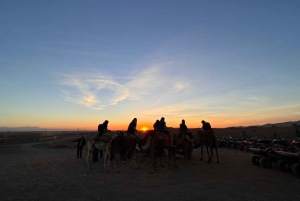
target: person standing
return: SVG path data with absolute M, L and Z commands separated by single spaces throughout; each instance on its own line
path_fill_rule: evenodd
M 78 142 L 77 145 L 77 158 L 82 158 L 82 150 L 85 144 L 86 144 L 86 141 L 83 135 L 82 137 L 76 140 L 72 141 L 73 142 Z
M 137 138 L 137 143 L 135 148 L 138 150 L 140 150 L 138 146 L 139 142 L 140 142 L 140 138 L 137 134 L 136 131 L 137 133 L 136 125 L 137 127 L 137 118 L 134 118 L 130 123 L 128 127 L 127 132 L 134 136 L 135 136 L 136 140 Z

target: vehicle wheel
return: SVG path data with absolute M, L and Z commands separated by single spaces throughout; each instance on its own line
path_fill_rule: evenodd
M 230 144 L 228 142 L 226 145 L 226 148 L 230 148 Z
M 291 169 L 293 173 L 294 174 L 299 177 L 300 177 L 300 163 L 296 163 L 292 165 L 291 168 Z
M 265 168 L 271 168 L 272 166 L 272 164 L 270 160 L 265 157 L 263 157 L 259 159 L 259 165 Z
M 290 146 L 289 146 L 286 148 L 288 152 L 293 152 L 293 148 Z
M 283 160 L 278 160 L 277 162 L 277 166 L 279 169 L 280 170 L 285 172 L 288 171 L 287 164 L 288 166 L 288 162 Z
M 236 150 L 237 148 L 240 152 L 242 149 L 241 145 L 237 145 L 236 148 Z
M 253 156 L 251 160 L 254 165 L 258 166 L 259 164 L 259 159 L 261 159 L 257 156 Z
M 235 145 L 233 144 L 231 144 L 230 147 L 231 149 L 235 149 Z

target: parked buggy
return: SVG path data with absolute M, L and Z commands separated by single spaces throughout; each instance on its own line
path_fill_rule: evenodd
M 253 164 L 258 166 L 258 165 L 265 168 L 271 168 L 274 162 L 274 165 L 277 161 L 276 153 L 270 147 L 266 149 L 256 148 L 250 148 L 251 152 L 252 150 L 254 155 L 251 160 Z
M 276 163 L 279 170 L 284 171 L 290 171 L 297 176 L 300 177 L 300 152 L 296 153 L 293 153 L 281 151 L 275 151 L 275 152 L 277 156 L 277 163 Z

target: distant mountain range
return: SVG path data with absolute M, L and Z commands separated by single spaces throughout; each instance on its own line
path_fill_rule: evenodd
M 9 132 L 18 131 L 45 131 L 45 128 L 35 127 L 27 126 L 23 126 L 25 127 L 0 127 L 0 132 L 4 132 L 11 131 Z M 274 127 L 272 126 L 279 127 L 292 127 L 294 123 L 300 126 L 300 120 L 298 121 L 294 121 L 278 123 L 274 123 L 272 124 L 270 123 L 262 125 L 256 126 L 254 127 Z M 77 129 L 71 130 L 73 129 L 46 129 L 46 131 L 78 131 L 78 130 Z M 246 127 L 252 127 L 250 126 L 243 126 Z M 79 128 L 79 131 L 83 131 L 84 130 L 80 130 Z M 239 127 L 238 125 L 237 127 Z
M 270 123 L 260 126 L 263 127 L 274 127 L 272 126 L 279 127 L 286 127 L 293 126 L 293 124 L 300 125 L 300 119 L 299 121 L 295 121 L 291 122 L 293 121 L 288 122 L 276 123 L 272 124 Z

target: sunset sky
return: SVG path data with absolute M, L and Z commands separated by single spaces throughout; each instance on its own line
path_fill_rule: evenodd
M 137 0 L 67 0 L 61 1 L 35 0 L 0 1 L 0 127 L 36 126 L 45 128 L 97 130 L 97 125 L 105 120 L 109 120 L 109 129 L 125 129 L 135 116 L 138 120 L 138 128 L 147 127 L 151 129 L 155 120 L 165 116 L 167 126 L 178 127 L 183 118 L 189 128 L 200 127 L 203 119 L 210 122 L 213 127 L 246 126 L 300 120 L 300 0 L 212 0 L 192 0 L 188 1 L 160 0 L 143 1 Z

